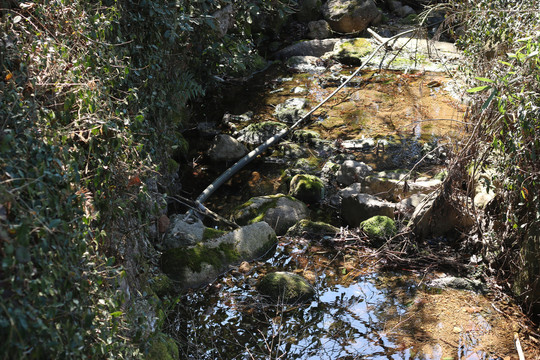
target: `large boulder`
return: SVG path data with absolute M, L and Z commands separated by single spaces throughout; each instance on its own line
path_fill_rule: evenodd
M 234 138 L 229 135 L 221 134 L 216 136 L 215 140 L 212 146 L 208 151 L 208 155 L 211 160 L 216 162 L 227 161 L 235 161 L 245 156 L 248 152 L 247 148 L 240 142 Z
M 274 231 L 266 222 L 258 222 L 238 229 L 216 238 L 189 246 L 183 246 L 168 250 L 163 253 L 161 259 L 161 268 L 177 286 L 177 288 L 187 288 L 199 286 L 210 282 L 232 265 L 247 261 L 253 260 L 265 254 L 278 242 Z
M 460 231 L 467 232 L 474 225 L 474 219 L 467 207 L 463 205 L 468 200 L 455 198 L 445 197 L 442 190 L 436 190 L 427 196 L 416 208 L 408 225 L 418 237 L 423 238 L 435 237 L 454 234 Z
M 266 122 L 257 123 L 248 125 L 247 127 L 239 131 L 238 141 L 251 145 L 258 145 L 262 143 L 273 136 L 287 129 L 286 125 L 279 122 L 271 121 L 264 121 Z
M 294 123 L 304 116 L 307 112 L 305 109 L 307 105 L 307 100 L 304 98 L 289 98 L 284 102 L 276 106 L 274 114 L 279 121 L 289 123 Z
M 344 33 L 352 33 L 364 31 L 369 25 L 379 23 L 382 17 L 382 13 L 378 10 L 374 0 L 329 0 L 324 4 L 322 9 L 324 17 L 328 22 L 333 31 Z
M 347 160 L 342 163 L 339 171 L 338 171 L 336 179 L 338 182 L 347 186 L 357 182 L 360 182 L 367 176 L 372 172 L 372 168 L 364 163 L 353 160 Z
M 333 50 L 336 43 L 341 40 L 335 38 L 330 39 L 318 40 L 313 40 L 303 41 L 290 45 L 282 49 L 274 54 L 275 58 L 283 60 L 287 59 L 292 56 L 309 56 L 320 57 L 329 52 Z
M 309 211 L 306 205 L 302 202 L 292 197 L 282 194 L 254 197 L 244 204 L 232 215 L 238 224 L 246 224 L 260 221 L 264 221 L 270 225 L 275 231 L 277 235 L 284 235 L 288 229 L 302 219 L 306 219 L 309 215 Z
M 315 295 L 315 290 L 306 279 L 296 274 L 288 272 L 273 272 L 265 275 L 260 281 L 257 286 L 257 288 L 260 293 L 269 297 L 274 301 L 280 303 L 285 303 L 289 304 L 294 303 L 299 303 L 307 301 Z
M 325 192 L 324 185 L 321 179 L 313 175 L 301 174 L 297 174 L 291 179 L 290 186 L 289 195 L 300 200 L 311 204 L 320 202 L 324 197 Z
M 341 203 L 341 216 L 350 226 L 355 227 L 359 226 L 361 222 L 377 215 L 386 216 L 390 218 L 394 217 L 395 204 L 386 201 L 368 194 L 356 194 L 342 198 Z

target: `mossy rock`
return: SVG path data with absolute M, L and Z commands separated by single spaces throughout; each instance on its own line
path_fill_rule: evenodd
M 372 44 L 367 39 L 361 38 L 355 38 L 336 45 L 334 52 L 335 52 L 334 58 L 338 61 L 344 64 L 357 66 L 362 64 L 362 58 L 370 54 L 374 49 Z
M 261 280 L 257 286 L 258 291 L 264 295 L 269 296 L 274 301 L 290 304 L 295 303 L 305 302 L 315 295 L 315 291 L 306 279 L 296 274 L 287 272 L 274 272 L 265 275 Z
M 203 241 L 218 238 L 223 235 L 226 234 L 226 231 L 221 230 L 207 227 L 205 227 L 203 233 Z
M 302 174 L 298 174 L 293 177 L 291 181 L 290 186 L 289 195 L 293 196 L 298 199 L 308 203 L 317 203 L 321 201 L 324 197 L 325 192 L 324 185 L 321 179 L 313 175 Z
M 250 200 L 242 205 L 235 211 L 234 216 L 235 221 L 239 224 L 252 224 L 261 221 L 268 223 L 275 231 L 277 235 L 284 235 L 288 229 L 299 221 L 308 217 L 309 211 L 305 204 L 291 196 L 280 194 L 265 196 L 251 198 Z
M 360 227 L 370 238 L 377 239 L 382 239 L 390 237 L 395 235 L 397 231 L 396 225 L 393 219 L 386 216 L 382 216 L 378 215 L 370 218 L 360 223 Z
M 145 358 L 147 360 L 175 360 L 179 359 L 179 352 L 178 347 L 174 340 L 166 335 L 161 333 L 154 336 L 150 344 L 148 353 Z
M 300 221 L 295 225 L 287 231 L 286 236 L 294 237 L 305 236 L 311 238 L 320 239 L 326 236 L 335 236 L 339 232 L 338 228 L 332 225 L 322 222 L 316 222 L 305 219 Z
M 223 243 L 216 247 L 211 247 L 204 244 L 200 243 L 192 247 L 182 247 L 169 250 L 163 253 L 161 259 L 161 268 L 171 279 L 179 281 L 184 281 L 184 271 L 188 269 L 193 272 L 200 273 L 203 269 L 204 264 L 209 265 L 218 270 L 226 268 L 227 265 L 240 259 L 240 255 L 235 249 L 233 244 Z

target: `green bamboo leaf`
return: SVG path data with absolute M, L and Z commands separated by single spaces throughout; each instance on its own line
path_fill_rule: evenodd
M 490 83 L 494 83 L 494 81 L 490 79 L 482 77 L 475 77 L 475 79 L 481 81 Z
M 490 88 L 490 86 L 488 85 L 483 85 L 485 86 L 481 86 L 473 88 L 467 90 L 467 92 L 472 93 L 474 93 L 482 91 L 488 88 Z

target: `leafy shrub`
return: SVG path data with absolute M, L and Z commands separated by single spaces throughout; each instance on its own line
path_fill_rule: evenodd
M 532 306 L 540 305 L 540 293 L 532 289 L 540 289 L 540 271 L 537 260 L 540 255 L 540 242 L 536 231 L 540 226 L 540 35 L 537 30 L 540 23 L 540 14 L 535 3 L 525 0 L 480 0 L 472 3 L 461 1 L 455 4 L 455 12 L 464 26 L 463 35 L 458 42 L 464 49 L 472 65 L 466 70 L 473 74 L 476 82 L 469 91 L 474 97 L 473 113 L 481 130 L 480 134 L 489 145 L 488 151 L 478 154 L 478 163 L 482 166 L 496 168 L 502 188 L 500 194 L 503 201 L 495 215 L 503 224 L 489 250 L 497 254 L 499 274 L 507 282 L 512 283 L 511 277 L 517 281 L 514 289 L 532 314 Z
M 87 1 L 36 0 L 17 3 L 0 13 L 0 208 L 0 349 L 4 359 L 47 358 L 132 358 L 141 356 L 146 350 L 141 337 L 150 331 L 130 311 L 119 285 L 140 269 L 149 269 L 149 264 L 139 264 L 146 257 L 121 252 L 122 240 L 110 236 L 125 216 L 133 217 L 143 230 L 150 221 L 143 205 L 147 198 L 143 180 L 156 173 L 167 177 L 172 153 L 186 151 L 186 143 L 181 134 L 189 101 L 204 94 L 214 75 L 242 75 L 260 65 L 249 26 L 250 15 L 260 11 L 277 13 L 280 2 L 262 0 L 237 2 L 205 0 L 166 2 L 123 0 Z M 231 2 L 238 12 L 235 28 L 224 39 L 217 36 L 211 12 Z M 132 258 L 138 269 L 123 268 L 124 256 Z

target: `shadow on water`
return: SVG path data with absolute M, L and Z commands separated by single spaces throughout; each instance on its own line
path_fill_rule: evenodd
M 464 295 L 426 287 L 426 278 L 412 273 L 387 273 L 376 270 L 376 257 L 372 250 L 356 247 L 337 249 L 311 244 L 307 240 L 283 238 L 274 255 L 269 259 L 251 265 L 246 269 L 235 269 L 208 287 L 190 292 L 182 298 L 171 324 L 181 346 L 182 358 L 193 359 L 423 359 L 498 359 L 478 347 L 483 333 L 488 333 L 491 327 L 488 321 L 497 321 L 484 312 L 474 314 L 474 328 L 457 335 L 451 326 L 450 331 L 455 338 L 447 334 L 441 335 L 434 330 L 449 326 L 433 314 L 443 310 L 430 308 L 428 303 L 438 303 L 438 296 L 454 297 L 456 303 L 444 304 L 450 312 L 460 312 L 464 301 L 474 304 L 479 296 L 471 293 Z M 272 303 L 256 291 L 255 286 L 261 276 L 270 271 L 291 271 L 302 275 L 314 283 L 316 297 L 308 303 L 287 305 Z M 457 321 L 463 326 L 464 320 L 446 319 L 450 322 Z M 471 297 L 465 301 L 462 296 Z

